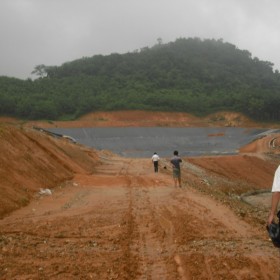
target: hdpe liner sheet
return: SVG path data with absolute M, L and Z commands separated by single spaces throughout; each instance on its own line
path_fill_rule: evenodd
M 122 156 L 129 157 L 151 157 L 154 152 L 158 153 L 160 157 L 168 157 L 172 155 L 174 150 L 178 150 L 181 156 L 223 155 L 232 154 L 236 154 L 239 148 L 267 134 L 271 133 L 271 131 L 264 129 L 232 128 L 234 127 L 220 128 L 173 128 L 151 127 L 108 127 L 104 128 L 59 128 L 47 129 L 51 132 L 71 136 L 79 143 L 100 150 L 109 150 Z

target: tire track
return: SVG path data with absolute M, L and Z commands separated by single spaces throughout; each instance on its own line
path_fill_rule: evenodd
M 138 234 L 137 233 L 138 239 L 133 241 L 138 248 L 139 254 L 139 272 L 141 276 L 137 279 L 167 279 L 168 272 L 167 265 L 166 248 L 165 243 L 161 241 L 164 240 L 165 232 L 162 228 L 149 197 L 149 190 L 148 190 L 137 185 L 137 182 L 133 182 L 131 197 L 133 208 L 132 212 L 136 222 Z

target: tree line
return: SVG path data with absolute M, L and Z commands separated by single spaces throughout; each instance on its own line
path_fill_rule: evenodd
M 4 76 L 0 77 L 0 115 L 10 116 L 25 119 L 69 120 L 94 111 L 131 110 L 131 109 L 165 111 L 187 112 L 200 116 L 223 110 L 240 112 L 256 120 L 267 121 L 276 121 L 280 119 L 280 76 L 279 71 L 273 71 L 273 63 L 253 57 L 249 51 L 239 49 L 234 45 L 221 40 L 193 38 L 180 38 L 164 45 L 160 39 L 153 47 L 147 47 L 124 54 L 97 55 L 90 57 L 85 57 L 56 66 L 36 65 L 33 72 L 39 77 L 33 80 L 29 79 L 23 80 Z

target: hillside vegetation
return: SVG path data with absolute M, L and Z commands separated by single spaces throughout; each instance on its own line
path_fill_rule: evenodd
M 238 49 L 235 45 L 218 40 L 202 40 L 198 38 L 181 38 L 173 42 L 162 44 L 160 39 L 156 45 L 150 48 L 146 47 L 131 53 L 121 54 L 112 54 L 107 56 L 97 55 L 90 57 L 86 57 L 57 66 L 37 65 L 33 72 L 39 76 L 36 80 L 21 80 L 14 78 L 0 77 L 0 115 L 16 117 L 26 119 L 40 119 L 59 120 L 74 119 L 89 112 L 100 111 L 125 110 L 146 110 L 188 112 L 200 116 L 224 110 L 239 112 L 259 121 L 277 121 L 280 117 L 280 75 L 278 71 L 273 71 L 273 63 L 253 57 L 249 51 Z

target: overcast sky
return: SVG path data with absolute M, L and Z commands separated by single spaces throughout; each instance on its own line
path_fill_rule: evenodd
M 280 69 L 280 15 L 280 0 L 0 0 L 0 32 L 1 36 L 0 51 L 0 75 L 24 79 L 32 77 L 31 73 L 36 65 L 42 64 L 59 66 L 63 63 L 84 57 L 90 57 L 97 54 L 124 53 L 133 51 L 147 46 L 150 47 L 157 43 L 157 39 L 161 38 L 163 43 L 174 41 L 178 38 L 198 37 L 202 39 L 221 39 L 235 45 L 240 49 L 245 49 L 251 52 L 253 57 L 274 63 L 276 69 Z

